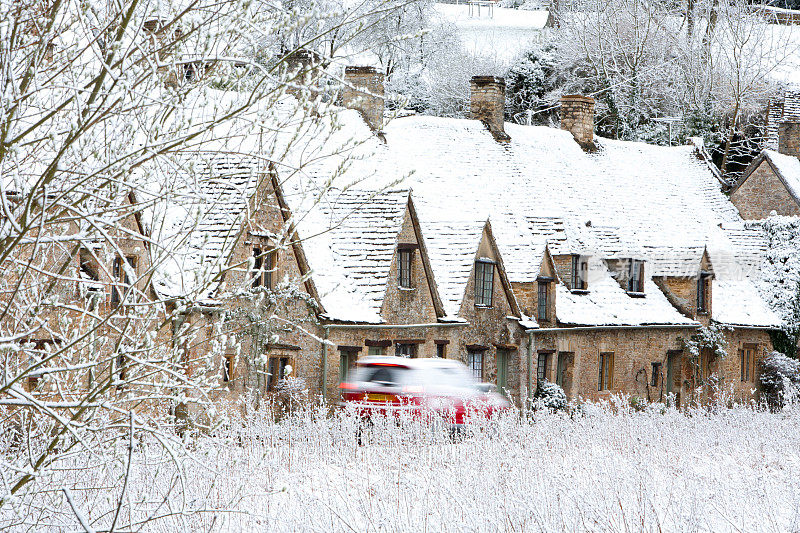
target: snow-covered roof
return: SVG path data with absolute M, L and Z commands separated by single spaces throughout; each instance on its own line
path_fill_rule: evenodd
M 734 186 L 732 190 L 738 189 L 759 166 L 765 161 L 774 169 L 778 177 L 784 184 L 787 190 L 796 201 L 800 202 L 800 159 L 794 156 L 783 154 L 771 149 L 765 149 L 753 161 Z
M 663 147 L 597 138 L 598 152 L 584 153 L 568 132 L 556 129 L 505 124 L 512 141 L 498 144 L 479 121 L 417 116 L 396 119 L 384 128 L 385 143 L 372 139 L 353 154 L 370 154 L 350 162 L 347 179 L 364 180 L 376 190 L 400 179 L 411 191 L 437 284 L 448 317 L 457 312 L 478 245 L 483 222 L 489 220 L 510 281 L 535 281 L 546 244 L 553 254 L 578 253 L 604 259 L 633 258 L 648 260 L 647 276 L 697 272 L 702 252 L 710 241 L 718 257 L 730 256 L 735 264 L 739 252 L 721 226 L 742 223 L 736 210 L 720 190 L 720 183 L 691 146 Z M 557 302 L 558 321 L 571 324 L 684 324 L 692 323 L 672 307 L 656 286 L 648 281 L 644 298 L 631 298 L 607 272 L 590 285 L 589 294 L 567 294 Z M 761 301 L 740 300 L 737 305 L 752 306 L 752 325 L 775 324 L 774 316 L 765 313 Z M 323 177 L 339 162 L 335 159 L 322 162 L 310 173 Z M 734 276 L 732 268 L 716 274 L 721 282 Z M 315 243 L 306 242 L 312 268 Z M 720 319 L 732 315 L 715 304 Z
M 370 323 L 381 322 L 380 312 L 391 262 L 409 197 L 414 206 L 445 320 L 463 320 L 458 314 L 485 224 L 488 220 L 509 281 L 532 282 L 537 278 L 547 246 L 553 254 L 588 255 L 595 266 L 587 294 L 575 294 L 560 285 L 556 310 L 559 322 L 575 325 L 695 324 L 677 311 L 649 278 L 658 275 L 691 275 L 698 267 L 706 246 L 716 273 L 714 319 L 745 325 L 775 325 L 778 321 L 767 309 L 739 262 L 755 262 L 758 237 L 744 227 L 736 209 L 720 191 L 719 182 L 693 146 L 665 147 L 597 138 L 598 152 L 585 153 L 566 130 L 505 124 L 512 140 L 499 144 L 479 121 L 418 116 L 396 119 L 385 126 L 383 139 L 372 134 L 355 111 L 342 111 L 331 132 L 316 137 L 337 148 L 313 151 L 326 157 L 309 157 L 291 152 L 275 165 L 322 304 L 330 319 Z M 247 204 L 243 199 L 257 172 L 223 160 L 216 168 L 233 178 L 222 182 L 207 178 L 204 195 L 215 200 L 187 254 L 196 256 L 189 264 L 204 265 L 220 255 Z M 631 258 L 646 260 L 645 297 L 631 297 L 620 286 L 603 260 Z M 738 299 L 725 297 L 730 287 L 736 287 Z M 339 174 L 339 181 L 326 191 L 332 175 Z M 718 260 L 734 266 L 717 268 Z

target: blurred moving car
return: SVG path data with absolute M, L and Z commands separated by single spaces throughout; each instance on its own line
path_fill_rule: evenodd
M 368 418 L 374 415 L 404 415 L 419 419 L 444 420 L 457 427 L 467 423 L 473 414 L 483 418 L 490 418 L 511 406 L 510 402 L 487 384 L 477 382 L 463 363 L 453 360 L 437 358 L 410 358 L 383 356 L 368 356 L 358 360 L 356 367 L 340 385 L 343 406 L 353 405 L 363 417 Z

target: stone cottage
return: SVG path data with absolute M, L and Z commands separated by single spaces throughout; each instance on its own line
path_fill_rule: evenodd
M 542 379 L 560 383 L 570 397 L 598 399 L 620 391 L 651 400 L 693 401 L 701 384 L 705 396 L 720 388 L 746 399 L 757 386 L 757 362 L 771 347 L 769 332 L 780 324 L 757 291 L 760 234 L 746 227 L 735 206 L 727 199 L 704 151 L 699 146 L 663 147 L 598 138 L 593 135 L 593 99 L 577 95 L 562 98 L 562 130 L 503 123 L 504 91 L 502 78 L 473 78 L 472 120 L 407 115 L 383 124 L 382 77 L 372 68 L 347 69 L 352 90 L 339 117 L 345 135 L 360 141 L 338 155 L 319 159 L 304 168 L 304 175 L 321 186 L 315 196 L 278 162 L 266 166 L 245 157 L 234 160 L 210 156 L 207 165 L 216 185 L 222 223 L 200 227 L 183 272 L 212 260 L 223 263 L 231 271 L 206 296 L 209 305 L 187 312 L 186 320 L 197 332 L 189 350 L 208 351 L 220 333 L 208 324 L 231 324 L 241 309 L 287 314 L 281 331 L 247 330 L 246 340 L 219 347 L 212 362 L 200 369 L 220 379 L 219 399 L 237 397 L 246 391 L 268 396 L 288 367 L 311 389 L 334 401 L 340 381 L 360 356 L 382 354 L 409 357 L 446 357 L 463 361 L 478 379 L 494 383 L 517 401 L 530 396 Z M 291 308 L 277 309 L 279 299 L 269 299 L 278 289 L 298 295 Z M 327 189 L 322 186 L 334 172 L 341 172 L 349 186 Z

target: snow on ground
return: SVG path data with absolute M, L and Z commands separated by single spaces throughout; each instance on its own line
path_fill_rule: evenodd
M 126 531 L 131 505 L 134 521 L 151 515 L 165 516 L 142 531 L 709 531 L 796 531 L 800 525 L 800 431 L 800 410 L 774 414 L 741 408 L 683 413 L 670 409 L 633 413 L 622 400 L 614 410 L 590 404 L 576 418 L 538 413 L 531 424 L 513 416 L 499 424 L 499 436 L 479 432 L 458 443 L 431 438 L 429 429 L 388 427 L 376 432 L 373 443 L 357 446 L 353 418 L 301 416 L 290 425 L 251 420 L 244 431 L 196 439 L 187 458 L 180 459 L 185 485 L 178 484 L 172 460 L 154 445 L 137 446 L 120 523 Z M 0 530 L 10 526 L 15 515 L 25 520 L 11 530 L 80 530 L 77 522 L 59 487 L 71 487 L 73 501 L 96 529 L 108 528 L 121 488 L 127 450 L 121 445 L 116 459 L 102 469 L 91 467 L 95 460 L 83 453 L 56 466 L 81 467 L 77 471 L 61 470 L 40 478 L 38 487 L 59 489 L 15 500 L 16 515 L 7 507 L 0 511 Z M 169 506 L 158 504 L 171 489 Z
M 539 39 L 548 17 L 548 12 L 543 10 L 532 11 L 493 7 L 493 16 L 489 17 L 489 7 L 481 7 L 479 13 L 477 7 L 470 8 L 467 4 L 436 4 L 436 8 L 443 18 L 455 24 L 462 42 L 464 49 L 477 56 L 494 58 L 502 62 L 509 62 L 531 48 L 531 44 Z

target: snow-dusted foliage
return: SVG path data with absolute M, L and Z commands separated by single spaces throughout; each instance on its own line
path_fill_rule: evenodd
M 225 419 L 214 398 L 223 380 L 222 355 L 230 356 L 263 377 L 254 350 L 242 350 L 243 337 L 215 298 L 239 298 L 237 309 L 250 312 L 261 340 L 278 340 L 287 330 L 306 331 L 281 315 L 285 307 L 313 313 L 308 297 L 297 288 L 305 279 L 281 278 L 268 287 L 254 287 L 254 257 L 231 261 L 230 249 L 244 238 L 243 217 L 276 200 L 253 193 L 265 189 L 279 160 L 284 178 L 302 176 L 307 161 L 325 159 L 324 144 L 340 155 L 341 168 L 321 178 L 293 215 L 302 217 L 338 180 L 349 150 L 360 141 L 339 129 L 337 112 L 319 98 L 320 71 L 304 72 L 292 63 L 291 36 L 330 35 L 351 36 L 360 30 L 360 22 L 339 18 L 330 24 L 333 8 L 301 15 L 282 4 L 244 0 L 147 2 L 0 0 L 0 415 L 17 450 L 0 456 L 0 512 L 33 495 L 62 457 L 74 454 L 87 464 L 105 460 L 96 454 L 147 433 L 173 456 L 182 445 L 167 432 L 174 425 L 185 431 L 205 424 L 207 431 Z M 277 228 L 250 227 L 277 251 L 286 251 L 296 239 L 291 221 Z M 127 496 L 124 484 L 94 508 L 115 518 L 108 525 L 113 530 Z M 303 384 L 291 382 L 290 398 L 299 394 Z
M 522 419 L 514 412 L 488 432 L 479 428 L 455 442 L 421 424 L 374 424 L 370 444 L 358 446 L 356 416 L 325 416 L 322 409 L 297 412 L 279 424 L 260 414 L 219 429 L 213 436 L 191 436 L 188 448 L 174 437 L 159 444 L 149 432 L 135 428 L 131 439 L 112 444 L 96 441 L 93 457 L 81 453 L 67 454 L 38 480 L 45 490 L 22 496 L 0 510 L 0 529 L 14 531 L 50 529 L 83 532 L 73 507 L 93 531 L 109 530 L 115 516 L 105 511 L 115 506 L 119 494 L 109 487 L 119 487 L 127 478 L 126 503 L 115 522 L 121 531 L 458 531 L 660 531 L 792 531 L 800 527 L 800 487 L 796 472 L 800 414 L 793 407 L 776 414 L 740 408 L 682 413 L 670 408 L 637 412 L 621 403 L 614 407 L 586 404 L 574 419 L 542 410 L 533 418 Z M 5 430 L 0 433 L 0 451 L 4 454 L 22 453 L 26 447 Z M 161 504 L 171 494 L 170 505 Z
M 764 220 L 748 222 L 750 226 L 762 229 L 766 240 L 766 255 L 764 263 L 761 267 L 759 289 L 770 307 L 776 312 L 783 322 L 782 330 L 785 338 L 775 340 L 780 341 L 781 346 L 775 347 L 790 355 L 795 355 L 800 329 L 800 219 L 793 217 L 771 216 Z
M 539 408 L 543 407 L 552 411 L 566 411 L 568 407 L 568 399 L 563 389 L 557 384 L 546 380 L 538 385 L 533 400 L 533 404 L 535 408 Z
M 777 352 L 773 352 L 761 361 L 760 382 L 762 386 L 762 393 L 769 404 L 773 406 L 781 406 L 796 399 L 800 388 L 800 361 Z

